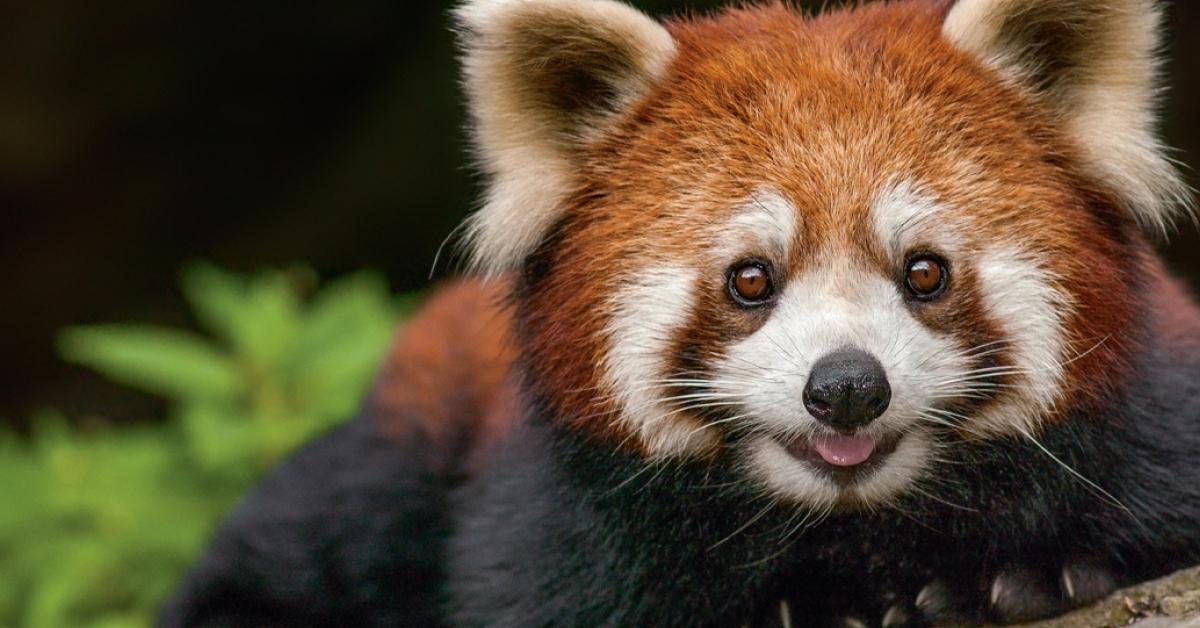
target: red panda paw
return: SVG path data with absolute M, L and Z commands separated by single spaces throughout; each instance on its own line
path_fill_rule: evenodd
M 1068 563 L 1056 570 L 1040 566 L 1011 566 L 983 581 L 967 578 L 939 578 L 928 584 L 917 595 L 912 609 L 919 625 L 976 625 L 984 622 L 1015 624 L 1056 616 L 1098 600 L 1116 590 L 1116 581 L 1111 571 L 1092 563 Z

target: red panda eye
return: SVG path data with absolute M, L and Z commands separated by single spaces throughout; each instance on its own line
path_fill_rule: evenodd
M 752 262 L 735 267 L 730 275 L 729 284 L 731 293 L 740 304 L 752 306 L 761 304 L 770 298 L 773 292 L 773 285 L 769 271 L 762 263 Z
M 944 263 L 936 257 L 930 256 L 923 256 L 912 259 L 908 264 L 906 274 L 906 284 L 910 292 L 915 296 L 922 299 L 932 299 L 941 295 L 945 289 L 949 273 Z

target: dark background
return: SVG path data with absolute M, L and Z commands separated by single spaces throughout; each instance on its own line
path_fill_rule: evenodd
M 105 415 L 121 421 L 158 415 L 156 402 L 55 360 L 53 333 L 63 325 L 118 320 L 189 324 L 185 308 L 175 289 L 177 269 L 188 260 L 206 259 L 236 270 L 307 262 L 324 278 L 368 266 L 385 272 L 399 291 L 424 287 L 436 248 L 471 208 L 478 186 L 465 165 L 463 114 L 445 2 L 409 0 L 329 0 L 288 3 L 217 0 L 31 0 L 0 3 L 0 285 L 0 419 L 20 425 L 36 407 L 56 407 L 73 416 Z M 1184 163 L 1200 164 L 1200 2 L 1178 0 L 1169 10 L 1170 83 L 1165 132 Z M 1167 250 L 1175 269 L 1200 283 L 1200 241 L 1189 227 Z M 717 2 L 664 0 L 634 3 L 658 14 L 690 7 L 705 11 Z

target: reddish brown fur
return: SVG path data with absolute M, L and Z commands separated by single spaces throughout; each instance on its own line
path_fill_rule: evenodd
M 1077 405 L 1118 384 L 1123 374 L 1143 240 L 1108 192 L 1076 171 L 1075 147 L 1056 127 L 1052 113 L 944 40 L 940 32 L 946 2 L 875 3 L 810 19 L 779 5 L 730 11 L 712 19 L 674 22 L 668 27 L 678 42 L 679 56 L 663 83 L 640 102 L 619 128 L 587 149 L 570 209 L 543 251 L 550 272 L 521 304 L 535 377 L 566 416 L 587 417 L 589 431 L 625 438 L 611 420 L 612 407 L 596 408 L 595 396 L 612 291 L 644 265 L 675 261 L 702 267 L 707 225 L 720 224 L 758 185 L 772 185 L 800 207 L 800 233 L 790 263 L 793 274 L 831 251 L 854 252 L 864 266 L 891 269 L 870 230 L 871 198 L 892 175 L 916 180 L 944 202 L 969 216 L 971 249 L 995 242 L 1014 243 L 1045 258 L 1077 305 L 1067 320 L 1067 359 L 1087 353 L 1067 365 L 1066 405 Z M 968 268 L 963 270 L 955 297 L 918 313 L 928 324 L 966 339 L 995 337 L 995 323 L 983 311 Z M 721 276 L 702 278 L 699 295 L 719 293 Z M 965 182 L 964 159 L 978 169 L 977 181 Z
M 449 284 L 433 295 L 419 313 L 402 328 L 383 366 L 370 401 L 371 415 L 389 431 L 402 437 L 415 427 L 429 437 L 436 446 L 444 450 L 448 461 L 467 451 L 475 457 L 509 430 L 517 414 L 517 388 L 513 371 L 516 349 L 512 341 L 510 309 L 501 304 L 508 287 L 505 281 L 486 282 L 465 280 Z M 468 469 L 473 468 L 478 461 L 473 458 L 467 460 Z

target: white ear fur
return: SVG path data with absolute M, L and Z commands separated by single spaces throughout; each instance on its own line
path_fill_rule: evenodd
M 456 10 L 464 52 L 465 88 L 470 101 L 478 163 L 490 182 L 485 205 L 470 220 L 467 233 L 475 266 L 489 274 L 516 267 L 537 247 L 559 216 L 564 197 L 572 185 L 573 157 L 581 145 L 604 131 L 665 72 L 675 54 L 674 40 L 660 24 L 630 6 L 614 0 L 470 0 Z
M 1156 136 L 1159 62 L 1157 58 L 1161 14 L 1154 0 L 959 0 L 949 13 L 943 28 L 944 35 L 960 49 L 975 55 L 1058 112 L 1065 129 L 1082 148 L 1088 175 L 1111 188 L 1143 226 L 1165 232 L 1179 214 L 1187 211 L 1192 204 L 1191 192 L 1167 157 L 1165 147 Z

